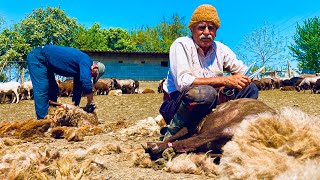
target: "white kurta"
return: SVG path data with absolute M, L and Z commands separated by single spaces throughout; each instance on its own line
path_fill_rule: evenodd
M 222 76 L 224 71 L 232 73 L 236 73 L 242 71 L 244 71 L 247 67 L 243 62 L 237 59 L 233 51 L 225 45 L 220 42 L 216 41 L 213 42 L 213 48 L 210 49 L 205 57 L 201 48 L 197 45 L 193 41 L 192 37 L 180 37 L 174 41 L 170 48 L 170 67 L 168 73 L 167 78 L 163 85 L 164 90 L 168 93 L 170 93 L 177 90 L 181 91 L 190 87 L 193 82 L 196 78 L 206 78 L 213 77 Z

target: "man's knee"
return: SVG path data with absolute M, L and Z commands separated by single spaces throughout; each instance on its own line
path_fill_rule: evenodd
M 214 102 L 216 101 L 217 95 L 218 94 L 216 90 L 216 89 L 211 86 L 207 85 L 200 85 L 198 86 L 194 86 L 187 92 L 185 96 L 185 100 L 187 101 L 187 104 L 197 104 L 210 105 Z

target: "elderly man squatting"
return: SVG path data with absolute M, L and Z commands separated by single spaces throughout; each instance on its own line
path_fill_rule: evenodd
M 176 133 L 183 127 L 188 127 L 192 131 L 198 123 L 218 105 L 231 99 L 246 98 L 258 98 L 258 89 L 251 81 L 248 77 L 241 73 L 248 68 L 243 62 L 237 59 L 233 51 L 225 45 L 218 41 L 214 41 L 217 31 L 220 26 L 220 20 L 217 11 L 212 5 L 205 4 L 197 7 L 193 13 L 188 26 L 193 36 L 177 38 L 170 47 L 170 66 L 166 80 L 163 85 L 164 91 L 164 102 L 171 99 L 176 100 L 182 95 L 182 101 L 172 120 L 171 120 L 169 125 L 165 130 L 164 138 L 168 137 Z M 231 76 L 223 76 L 224 71 L 231 73 Z M 229 88 L 233 91 L 224 91 Z

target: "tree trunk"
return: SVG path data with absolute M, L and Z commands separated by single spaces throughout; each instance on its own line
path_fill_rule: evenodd
M 25 76 L 25 68 L 22 67 L 21 72 L 21 76 L 20 74 L 21 80 L 21 84 L 25 83 L 24 82 Z

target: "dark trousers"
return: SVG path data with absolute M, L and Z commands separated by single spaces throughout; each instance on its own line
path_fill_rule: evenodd
M 50 68 L 48 68 L 48 64 L 46 60 L 46 59 L 41 52 L 41 47 L 33 49 L 28 55 L 27 58 L 28 67 L 33 87 L 34 95 L 35 108 L 37 119 L 42 119 L 48 114 L 49 100 L 55 101 L 56 102 L 57 101 L 58 93 L 58 86 L 55 79 L 54 73 L 50 71 Z
M 197 114 L 202 116 L 206 116 L 209 113 L 218 105 L 224 102 L 221 102 L 222 98 L 223 99 L 233 100 L 232 99 L 246 98 L 250 98 L 257 99 L 259 90 L 258 89 L 254 83 L 249 83 L 251 84 L 240 91 L 236 89 L 234 89 L 230 97 L 221 98 L 221 96 L 226 96 L 228 95 L 222 93 L 217 89 L 213 88 L 212 86 L 206 85 L 201 85 L 192 87 L 186 94 L 184 99 L 183 97 L 183 101 L 189 110 L 192 111 Z
M 186 93 L 182 100 L 181 104 L 170 124 L 167 131 L 166 136 L 169 136 L 174 134 L 183 127 L 188 127 L 193 129 L 196 125 L 218 105 L 222 103 L 221 100 L 226 99 L 230 100 L 233 99 L 246 98 L 250 98 L 257 99 L 259 91 L 255 84 L 251 83 L 250 85 L 240 91 L 236 89 L 233 90 L 232 93 L 229 93 L 230 97 L 222 98 L 220 96 L 227 96 L 226 94 L 222 94 L 219 90 L 212 87 L 208 85 L 200 85 L 191 87 Z M 174 94 L 171 93 L 168 97 L 175 98 L 179 96 L 179 92 L 173 92 Z

